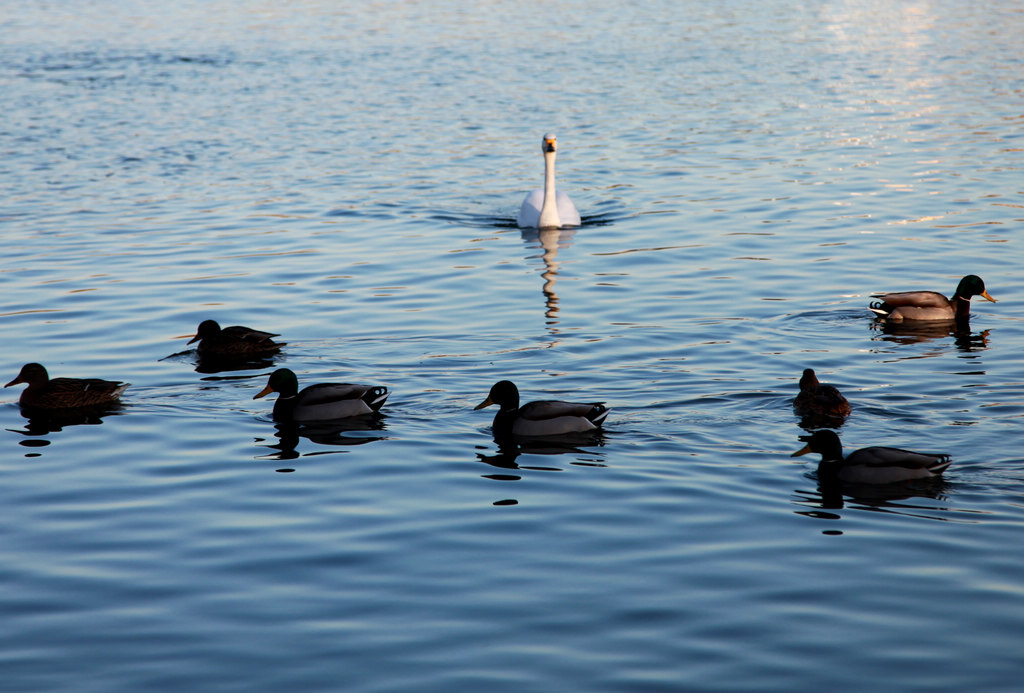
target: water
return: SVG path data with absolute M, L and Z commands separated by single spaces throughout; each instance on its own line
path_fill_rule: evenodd
M 131 4 L 102 0 L 63 7 L 4 3 L 0 12 L 0 153 L 4 383 L 34 359 L 56 374 L 130 380 L 123 409 L 95 421 L 46 426 L 21 417 L 14 387 L 0 399 L 0 603 L 2 691 L 276 690 L 441 691 L 466 690 L 1010 690 L 1019 686 L 1024 563 L 1016 548 L 1024 520 L 1021 280 L 1022 12 L 1012 3 L 648 3 L 633 9 L 609 2 L 503 3 L 180 3 L 148 14 Z M 295 369 L 301 381 L 352 380 L 386 384 L 394 391 L 377 426 L 298 432 L 273 425 L 268 400 L 252 400 L 270 369 L 199 373 L 186 341 L 205 317 L 279 332 L 290 345 L 274 365 Z M 802 432 L 789 404 L 805 366 L 845 391 L 855 410 L 840 432 L 849 449 L 881 442 L 954 455 L 944 482 L 895 494 L 821 495 L 811 457 L 791 458 Z M 563 449 L 499 450 L 488 430 L 493 411 L 472 411 L 496 379 L 515 379 L 525 395 L 606 401 L 613 409 L 603 438 Z M 969 331 L 889 334 L 874 328 L 865 307 L 872 291 L 923 287 L 949 293 L 963 274 L 979 273 L 999 303 L 975 301 Z M 519 200 L 541 181 L 540 135 L 559 134 L 558 178 L 585 218 L 576 232 L 533 234 L 513 227 Z

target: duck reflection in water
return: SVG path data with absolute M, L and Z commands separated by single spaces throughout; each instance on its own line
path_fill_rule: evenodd
M 604 463 L 599 461 L 603 451 L 585 449 L 593 447 L 603 447 L 605 438 L 602 430 L 586 433 L 567 434 L 555 437 L 535 438 L 518 438 L 510 434 L 505 435 L 495 434 L 494 439 L 497 450 L 497 454 L 476 453 L 477 460 L 490 466 L 503 470 L 546 471 L 562 471 L 561 467 L 550 465 L 522 464 L 520 458 L 524 455 L 567 455 L 580 456 L 568 464 L 575 466 L 604 467 Z M 487 474 L 485 478 L 505 481 L 521 479 L 519 475 L 499 474 Z
M 103 423 L 104 416 L 118 416 L 124 413 L 125 406 L 118 402 L 112 404 L 63 410 L 49 410 L 26 407 L 20 407 L 21 415 L 27 419 L 24 430 L 8 429 L 9 431 L 31 437 L 38 437 L 62 431 L 64 427 L 80 425 L 98 425 Z
M 386 430 L 386 423 L 382 414 L 373 414 L 330 422 L 298 423 L 291 421 L 279 421 L 274 423 L 277 442 L 269 443 L 267 438 L 258 438 L 254 442 L 275 451 L 261 458 L 289 460 L 324 452 L 300 453 L 297 448 L 303 438 L 320 445 L 335 446 L 355 446 L 386 439 L 387 436 L 378 433 Z
M 588 434 L 577 434 L 539 439 L 522 439 L 511 435 L 505 436 L 495 435 L 496 453 L 477 452 L 476 457 L 478 462 L 488 465 L 496 470 L 486 474 L 481 474 L 482 478 L 500 482 L 509 482 L 520 481 L 524 477 L 518 472 L 565 472 L 564 466 L 556 466 L 552 464 L 527 464 L 522 456 L 545 455 L 570 455 L 574 458 L 569 462 L 569 466 L 586 467 L 606 467 L 601 458 L 603 451 L 584 449 L 589 446 L 603 446 L 604 442 L 603 432 L 599 430 Z M 499 506 L 518 505 L 518 500 L 506 498 L 494 501 L 493 505 Z
M 248 370 L 264 370 L 274 366 L 276 362 L 274 357 L 258 358 L 251 358 L 247 360 L 232 359 L 215 356 L 200 356 L 195 359 L 195 372 L 203 374 L 213 374 L 225 372 Z
M 207 375 L 248 370 L 265 370 L 274 366 L 281 354 L 260 356 L 228 357 L 212 354 L 204 354 L 192 349 L 187 349 L 164 357 L 158 360 L 165 361 L 170 360 L 193 363 L 195 372 Z
M 840 519 L 841 515 L 832 511 L 845 509 L 865 510 L 935 519 L 945 519 L 934 516 L 935 512 L 946 511 L 945 507 L 918 503 L 906 502 L 913 498 L 932 499 L 938 501 L 945 501 L 950 483 L 941 477 L 885 484 L 862 484 L 840 483 L 833 479 L 819 479 L 816 491 L 798 489 L 794 491 L 797 504 L 814 510 L 799 510 L 797 514 L 823 519 Z
M 943 339 L 952 336 L 958 350 L 965 353 L 980 351 L 988 348 L 989 329 L 974 334 L 971 330 L 968 317 L 963 319 L 935 322 L 918 322 L 892 323 L 876 320 L 871 323 L 870 329 L 878 335 L 874 339 L 888 341 L 898 344 L 913 344 Z

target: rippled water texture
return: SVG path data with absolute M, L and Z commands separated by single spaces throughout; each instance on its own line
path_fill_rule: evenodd
M 22 416 L 15 387 L 0 392 L 0 689 L 7 691 L 855 691 L 1016 690 L 1024 612 L 1024 458 L 1020 451 L 1024 338 L 1021 264 L 1024 13 L 1015 2 L 727 2 L 327 3 L 181 2 L 159 8 L 102 0 L 85 4 L 0 4 L 0 203 L 3 383 L 33 360 L 54 374 L 131 381 L 119 410 L 57 421 Z M 790 404 L 806 367 L 847 394 L 854 411 L 839 431 L 847 449 L 882 443 L 953 455 L 945 480 L 887 489 L 818 487 L 814 456 L 791 458 L 804 431 Z M 613 409 L 602 436 L 508 448 L 491 437 L 492 410 L 472 411 L 500 378 L 516 380 L 524 396 L 605 402 Z M 285 366 L 305 384 L 335 380 L 387 385 L 393 391 L 380 420 L 301 428 L 273 423 L 270 399 L 252 400 L 273 368 Z M 865 310 L 873 291 L 933 288 L 948 294 L 966 273 L 980 274 L 997 303 L 974 300 L 970 324 L 918 330 L 881 330 Z M 274 361 L 236 370 L 200 369 L 188 340 L 204 318 L 278 332 L 289 345 Z M 524 192 L 542 184 L 541 136 L 558 133 L 558 180 L 584 216 L 578 230 L 520 231 L 513 222 Z

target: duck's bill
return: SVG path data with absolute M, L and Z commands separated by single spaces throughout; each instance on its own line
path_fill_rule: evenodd
M 808 444 L 799 450 L 791 454 L 791 457 L 801 456 L 808 453 L 812 452 L 810 448 L 810 444 Z
M 493 404 L 493 400 L 489 397 L 486 399 L 475 407 L 474 406 L 474 410 L 478 410 L 484 408 Z
M 983 291 L 980 295 L 984 298 L 991 302 L 997 302 L 987 291 Z
M 253 399 L 259 399 L 269 394 L 274 391 L 269 384 L 265 388 L 255 395 L 254 395 Z

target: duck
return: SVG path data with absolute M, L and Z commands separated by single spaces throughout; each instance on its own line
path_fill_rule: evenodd
M 516 385 L 508 380 L 502 380 L 492 386 L 486 399 L 473 409 L 478 411 L 495 403 L 500 407 L 493 420 L 493 431 L 496 436 L 550 436 L 592 431 L 601 428 L 610 410 L 602 402 L 592 403 L 578 403 L 554 400 L 533 401 L 519 407 L 520 394 Z
M 92 378 L 82 379 L 78 378 L 60 377 L 51 379 L 45 367 L 38 363 L 28 363 L 22 367 L 17 377 L 4 386 L 9 387 L 18 384 L 28 385 L 21 393 L 18 403 L 23 407 L 33 409 L 65 409 L 87 407 L 97 407 L 116 403 L 130 383 Z
M 896 323 L 907 321 L 940 321 L 961 320 L 969 317 L 971 297 L 980 296 L 991 302 L 997 302 L 987 291 L 983 280 L 978 275 L 965 275 L 960 281 L 952 297 L 948 299 L 940 293 L 932 291 L 911 291 L 876 294 L 871 296 L 881 300 L 870 303 L 869 309 L 885 322 Z
M 844 418 L 850 414 L 851 408 L 848 401 L 834 385 L 820 383 L 813 369 L 807 368 L 803 372 L 799 382 L 800 391 L 793 401 L 793 407 L 799 413 L 805 416 L 832 418 Z
M 198 342 L 197 351 L 200 357 L 215 358 L 258 358 L 276 354 L 286 343 L 276 342 L 272 339 L 280 335 L 241 326 L 232 326 L 221 328 L 217 321 L 207 319 L 199 324 L 196 334 L 187 344 Z
M 952 458 L 945 454 L 930 454 L 889 447 L 868 447 L 856 450 L 844 458 L 840 439 L 833 430 L 818 430 L 807 436 L 800 436 L 800 440 L 806 443 L 804 447 L 790 455 L 796 457 L 812 452 L 820 454 L 822 459 L 818 467 L 819 479 L 864 484 L 883 484 L 931 478 L 941 475 L 952 463 Z
M 544 188 L 535 189 L 528 193 L 522 203 L 517 220 L 518 228 L 546 228 L 570 226 L 579 226 L 581 222 L 580 215 L 572 201 L 566 193 L 556 190 L 555 175 L 555 161 L 557 149 L 557 140 L 555 134 L 549 133 L 542 137 L 542 150 L 545 162 L 545 173 Z
M 387 388 L 382 386 L 341 383 L 321 383 L 308 386 L 299 391 L 297 375 L 288 368 L 280 368 L 270 374 L 267 385 L 252 398 L 259 399 L 273 392 L 280 394 L 273 408 L 274 419 L 278 421 L 306 422 L 335 420 L 377 413 L 382 407 L 390 393 Z

